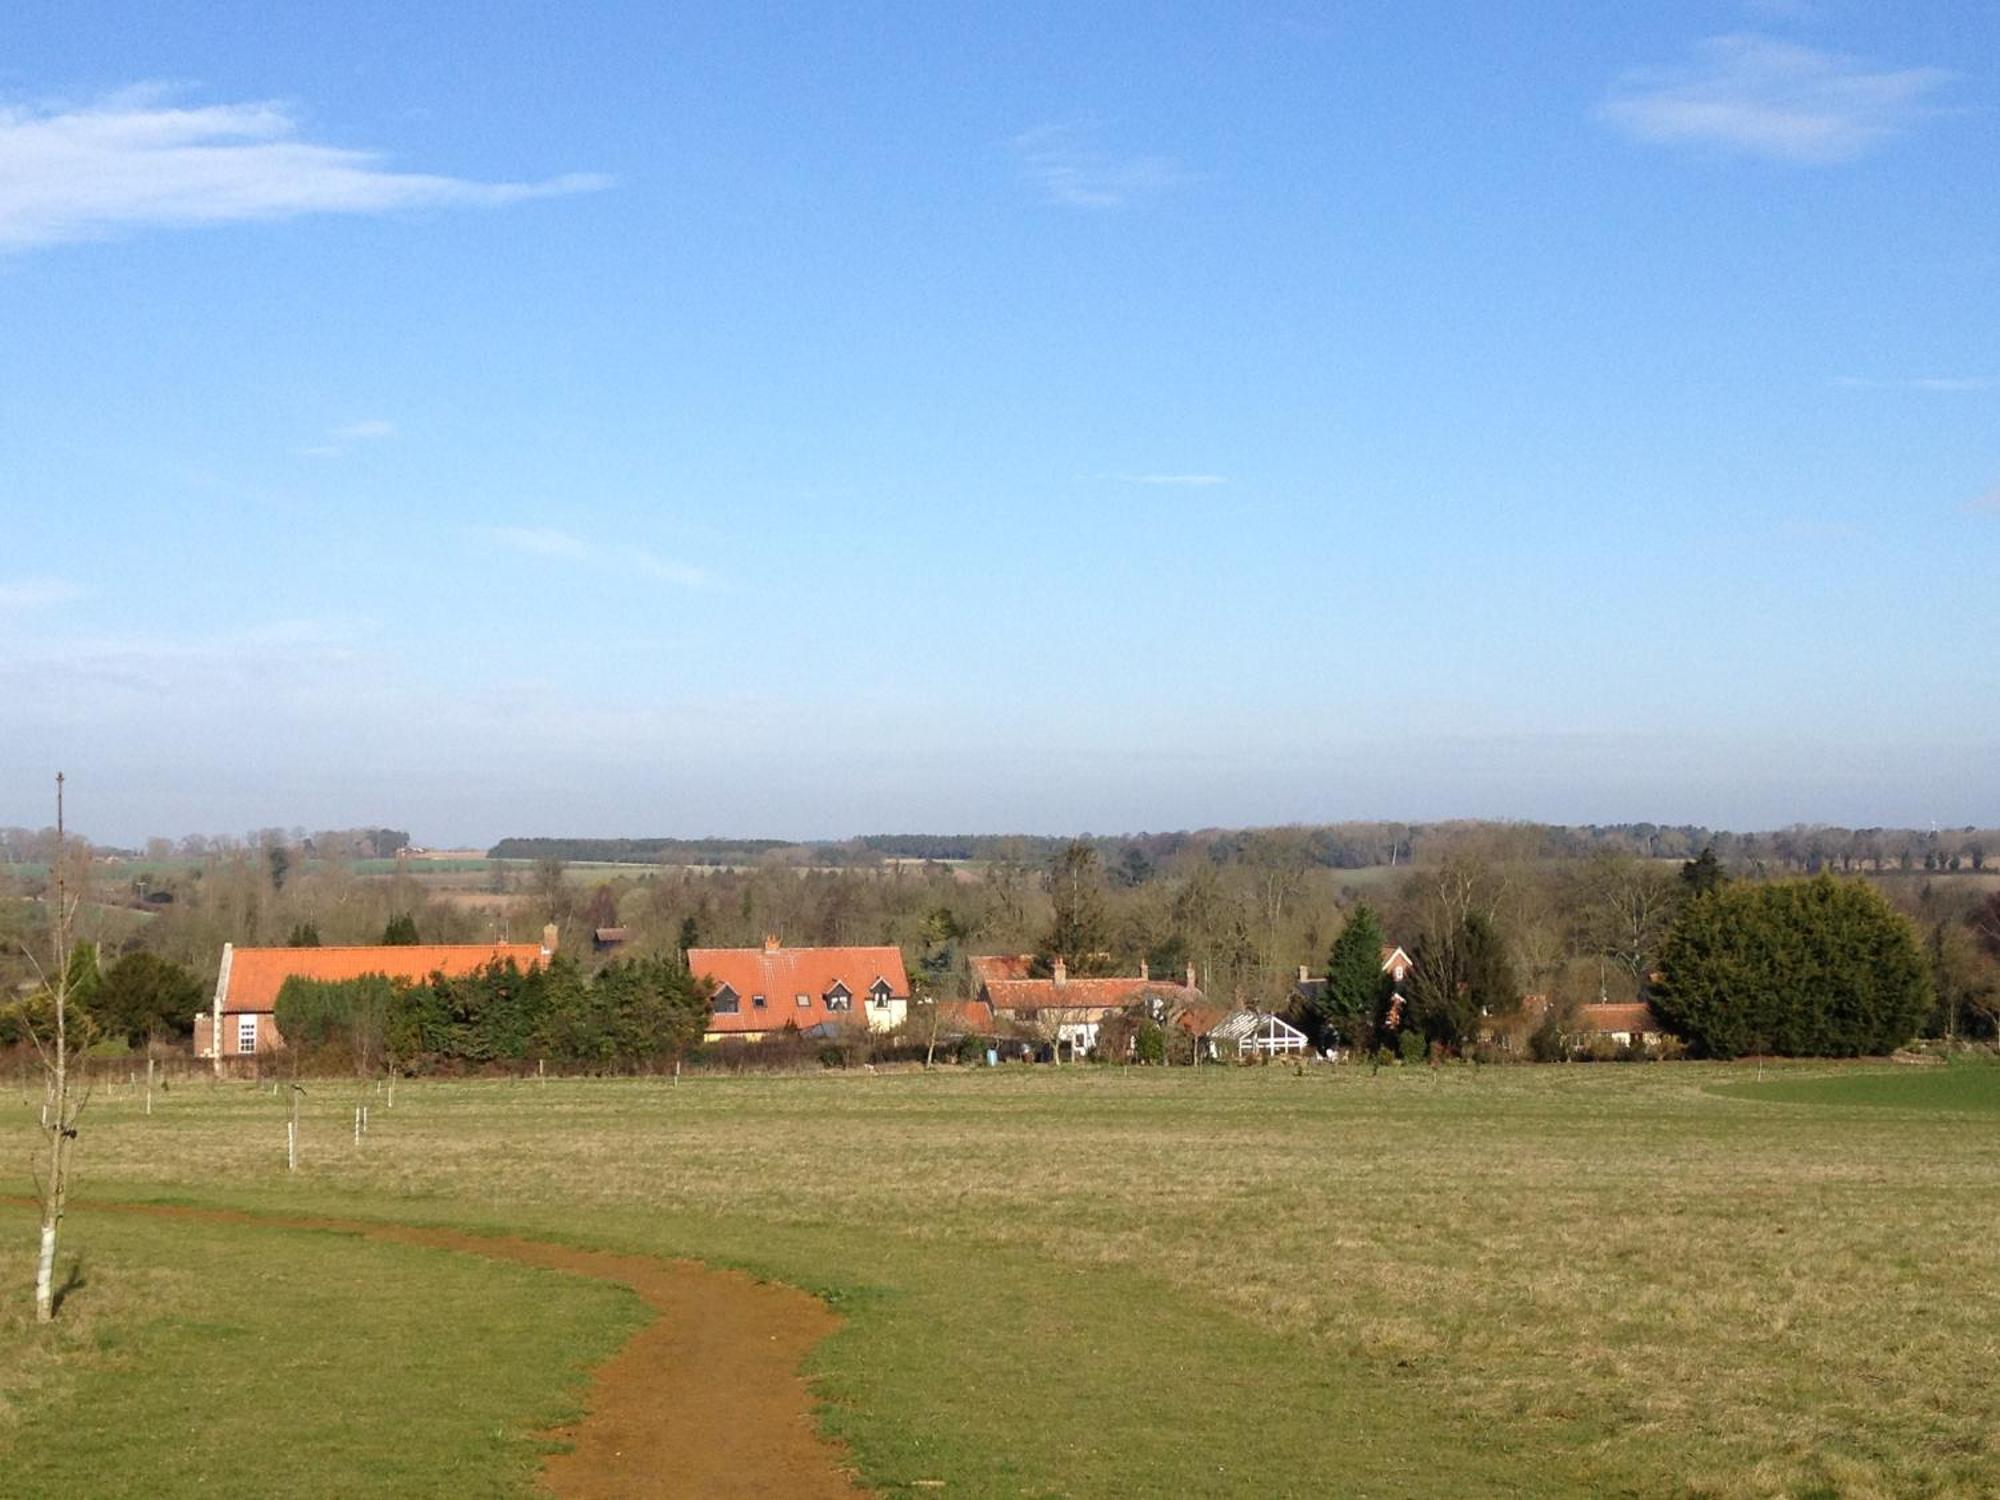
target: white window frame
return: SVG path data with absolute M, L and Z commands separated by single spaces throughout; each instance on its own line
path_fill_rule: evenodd
M 253 1014 L 244 1014 L 237 1017 L 237 1053 L 242 1054 L 255 1054 L 257 1049 L 258 1033 L 257 1017 Z

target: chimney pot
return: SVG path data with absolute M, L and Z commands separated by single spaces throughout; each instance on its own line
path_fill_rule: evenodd
M 766 934 L 764 938 L 764 951 L 768 954 L 777 952 L 780 947 L 780 941 L 778 936 L 774 934 Z
M 1195 966 L 1191 961 L 1186 967 L 1186 988 L 1192 990 L 1196 988 L 1196 973 Z
M 1058 956 L 1053 962 L 1052 968 L 1054 984 L 1058 986 L 1066 985 L 1066 962 Z
M 1139 971 L 1142 981 L 1150 979 L 1149 964 L 1147 959 L 1141 958 L 1139 965 Z

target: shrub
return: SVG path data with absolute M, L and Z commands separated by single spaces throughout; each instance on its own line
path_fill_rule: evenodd
M 1413 1065 L 1422 1062 L 1426 1055 L 1426 1042 L 1422 1034 L 1412 1028 L 1406 1028 L 1399 1034 L 1398 1045 L 1400 1059 L 1403 1063 Z
M 1756 1051 L 1796 1056 L 1848 1056 L 1888 1053 L 1914 1036 L 1933 1005 L 1929 977 L 1912 927 L 1872 886 L 1823 875 L 1810 880 L 1767 884 L 1729 883 L 1688 901 L 1662 944 L 1654 1008 L 1664 1022 L 1694 1049 L 1711 1057 L 1730 1058 Z
M 1166 1055 L 1166 1037 L 1160 1025 L 1150 1019 L 1145 1019 L 1137 1028 L 1134 1043 L 1137 1060 L 1145 1064 L 1157 1065 L 1164 1062 Z

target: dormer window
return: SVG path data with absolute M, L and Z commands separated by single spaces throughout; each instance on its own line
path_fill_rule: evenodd
M 877 1008 L 886 1008 L 889 1004 L 892 994 L 891 988 L 885 980 L 879 978 L 870 989 L 870 996 L 871 1004 Z
M 838 981 L 827 991 L 824 997 L 826 1008 L 830 1011 L 844 1012 L 851 1010 L 852 994 L 843 982 Z
M 714 995 L 712 1005 L 713 1012 L 718 1015 L 739 1013 L 740 1001 L 738 994 L 727 984 L 720 985 Z
M 754 994 L 752 1001 L 753 1009 L 761 1010 L 766 1008 L 767 1004 L 767 997 L 763 994 Z

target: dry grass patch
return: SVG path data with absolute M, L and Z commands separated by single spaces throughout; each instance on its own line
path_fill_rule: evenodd
M 253 1206 L 323 1209 L 556 1232 L 615 1248 L 700 1254 L 834 1293 L 851 1319 L 821 1357 L 839 1425 L 875 1478 L 903 1482 L 947 1465 L 955 1494 L 1185 1495 L 1190 1452 L 1221 1452 L 1227 1474 L 1196 1493 L 1310 1494 L 1309 1482 L 1383 1495 L 1489 1492 L 1753 1495 L 1983 1494 L 2000 1490 L 2000 1402 L 1989 1374 L 2000 1362 L 2000 1161 L 1984 1119 L 1963 1109 L 1825 1107 L 1736 1087 L 1747 1070 L 1682 1066 L 1366 1072 L 1005 1070 L 923 1076 L 406 1086 L 360 1149 L 343 1127 L 352 1087 L 315 1096 L 302 1179 L 282 1174 L 282 1105 L 242 1085 L 178 1093 L 162 1119 L 100 1118 L 84 1180 Z M 1075 1422 L 1125 1445 L 1112 1462 L 1078 1456 Z M 1858 1076 L 1854 1070 L 1774 1070 L 1773 1084 Z M 2000 1085 L 1950 1072 L 1955 1099 Z

